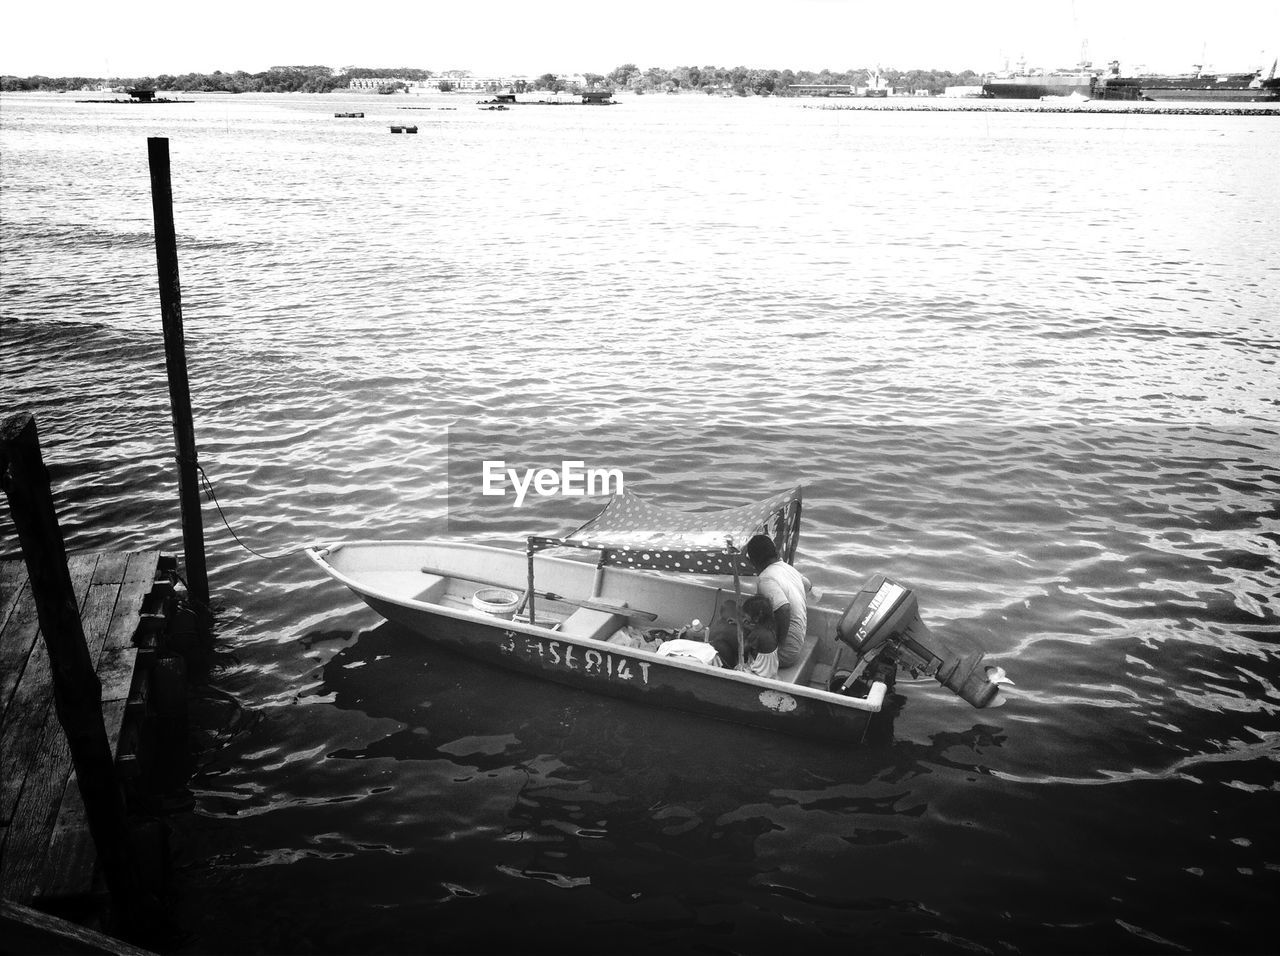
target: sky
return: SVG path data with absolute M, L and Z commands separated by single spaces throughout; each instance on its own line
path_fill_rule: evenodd
M 244 70 L 253 74 L 274 65 L 412 67 L 436 71 L 466 69 L 478 74 L 607 73 L 623 63 L 668 68 L 684 65 L 842 71 L 867 67 L 991 71 L 1025 58 L 1029 66 L 1070 67 L 1079 62 L 1083 42 L 1096 66 L 1118 58 L 1124 72 L 1184 72 L 1197 63 L 1226 72 L 1268 68 L 1280 52 L 1280 0 L 1161 0 L 977 0 L 638 0 L 632 3 L 539 3 L 534 0 L 379 0 L 364 4 L 349 0 L 224 0 L 203 4 L 125 4 L 60 0 L 9 5 L 0 34 L 0 74 L 111 77 Z

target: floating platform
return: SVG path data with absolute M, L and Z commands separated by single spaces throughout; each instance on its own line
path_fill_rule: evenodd
M 193 103 L 193 100 L 179 100 L 157 97 L 155 90 L 145 89 L 131 89 L 126 91 L 132 99 L 126 100 L 117 99 L 107 100 L 97 99 L 93 100 L 77 100 L 78 103 L 130 103 L 153 104 L 178 103 Z
M 592 90 L 574 94 L 563 94 L 553 93 L 549 96 L 532 93 L 517 94 L 513 92 L 495 93 L 491 99 L 477 101 L 478 106 L 498 108 L 513 105 L 618 105 L 612 98 L 613 90 Z
M 415 125 L 408 126 L 404 125 L 392 125 L 390 128 L 390 132 L 394 134 L 404 133 L 411 134 L 416 134 L 419 128 Z
M 50 662 L 39 627 L 36 606 L 24 561 L 0 561 L 0 884 L 5 900 L 51 912 L 76 912 L 106 897 L 68 745 L 55 708 Z M 178 602 L 172 580 L 176 559 L 157 551 L 68 555 L 68 567 L 89 653 L 100 682 L 103 718 L 127 804 L 132 810 L 140 782 L 152 770 L 158 721 L 154 719 L 178 695 L 185 700 L 185 669 L 165 648 Z

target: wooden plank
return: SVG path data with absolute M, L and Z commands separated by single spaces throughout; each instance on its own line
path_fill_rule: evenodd
M 160 565 L 162 555 L 159 551 L 130 552 L 127 568 L 122 579 L 122 583 L 126 582 L 139 581 L 153 582 L 161 576 Z
M 81 794 L 75 780 L 70 750 L 52 703 L 52 685 L 47 652 L 38 637 L 38 623 L 29 587 L 14 596 L 13 612 L 9 616 L 15 627 L 5 644 L 7 660 L 19 666 L 8 668 L 13 713 L 4 726 L 4 785 L 0 800 L 5 826 L 0 845 L 0 877 L 8 896 L 21 900 L 77 897 L 93 892 L 96 858 Z M 88 648 L 102 685 L 104 722 L 113 753 L 118 756 L 127 703 L 135 676 L 136 647 L 132 643 L 146 598 L 155 584 L 161 556 L 157 551 L 69 556 L 68 563 Z
M 140 722 L 128 715 L 128 701 L 112 701 L 104 705 L 104 720 L 111 726 L 116 728 L 116 739 L 113 749 L 116 772 L 122 783 L 135 777 L 140 773 L 142 766 L 142 756 L 140 752 L 142 739 L 142 728 Z
M 5 951 L 18 953 L 73 954 L 105 954 L 109 956 L 154 956 L 151 952 L 114 938 L 29 907 L 22 906 L 6 900 L 0 900 L 0 939 L 5 940 Z
M 35 599 L 28 582 L 24 581 L 12 609 L 0 631 L 0 724 L 4 721 L 21 676 L 29 658 L 38 633 L 38 620 Z
M 5 561 L 0 563 L 0 630 L 4 627 L 22 591 L 27 585 L 28 577 L 24 561 Z
M 6 890 L 14 899 L 31 900 L 40 892 L 39 878 L 57 821 L 73 765 L 71 750 L 58 717 L 56 707 L 46 707 L 43 724 L 38 728 L 38 750 L 36 763 L 31 767 L 10 821 L 10 832 L 0 870 Z M 120 587 L 119 580 L 112 583 L 94 583 L 89 585 L 81 610 L 81 620 L 90 659 L 96 663 L 106 639 Z M 106 568 L 106 577 L 122 578 L 126 555 L 104 556 L 97 563 L 83 567 L 92 567 L 91 580 L 97 580 L 97 571 Z
M 128 698 L 118 698 L 111 701 L 103 701 L 103 716 L 108 736 L 112 744 L 113 756 L 119 757 L 120 753 L 121 736 L 128 704 Z
M 89 597 L 96 596 L 95 600 L 86 599 L 82 605 L 82 619 L 92 660 L 98 664 L 106 633 L 105 627 L 99 627 L 100 615 L 114 609 L 104 610 L 113 581 L 131 605 L 130 610 L 136 622 L 147 589 L 158 573 L 160 554 L 154 551 L 70 556 L 68 563 L 73 575 L 73 584 L 83 574 L 90 573 Z M 10 612 L 0 602 L 0 621 L 5 624 L 0 632 L 0 704 L 7 708 L 38 633 L 34 600 L 26 581 L 25 564 L 18 562 L 3 562 L 4 575 L 11 581 L 21 575 L 21 587 L 11 595 L 13 606 Z M 127 629 L 131 638 L 133 625 L 127 620 L 116 626 Z
M 130 556 L 130 552 L 104 552 L 98 554 L 98 560 L 95 567 L 92 580 L 92 584 L 112 584 L 119 585 L 124 579 Z
M 20 585 L 21 581 L 26 579 L 27 573 L 25 562 L 19 559 L 0 560 L 0 593 L 7 587 Z
M 40 898 L 45 901 L 82 897 L 92 894 L 95 883 L 96 851 L 88 826 L 87 816 L 74 772 L 67 783 L 47 852 L 40 868 L 37 880 Z
M 137 662 L 137 648 L 132 641 L 139 626 L 146 597 L 153 587 L 160 557 L 159 552 L 142 552 L 130 556 L 129 567 L 121 586 L 121 591 L 97 668 L 104 703 L 127 700 L 132 691 Z M 108 736 L 114 748 L 118 738 L 109 725 Z
M 38 747 L 28 768 L 24 784 L 18 796 L 6 835 L 3 855 L 0 859 L 0 885 L 4 886 L 5 895 L 20 902 L 30 902 L 35 896 L 39 888 L 36 881 L 49 845 L 67 783 L 72 761 L 69 745 L 51 706 L 49 719 L 36 733 Z
M 0 821 L 11 820 L 29 769 L 33 762 L 41 728 L 52 707 L 53 692 L 50 662 L 43 640 L 34 640 L 5 714 L 5 721 L 0 730 Z M 86 597 L 97 555 L 70 563 L 72 586 L 78 605 L 82 605 Z
M 92 584 L 110 584 L 119 585 L 124 579 L 124 571 L 128 566 L 130 552 L 98 552 L 96 565 L 93 569 L 93 579 Z
M 88 826 L 87 815 L 73 770 L 60 802 L 44 859 L 36 872 L 35 885 L 42 900 L 75 898 L 92 894 L 97 884 L 96 862 L 97 855 Z M 127 707 L 125 699 L 103 703 L 103 718 L 114 756 L 119 757 L 122 733 Z M 128 750 L 133 743 L 126 741 L 125 745 Z
M 0 860 L 0 877 L 10 896 L 21 901 L 45 895 L 42 879 L 64 803 L 70 790 L 83 818 L 83 806 L 77 785 L 68 786 L 68 779 L 74 777 L 72 753 L 54 706 L 49 706 L 40 728 L 37 761 L 30 769 L 10 822 L 10 833 L 4 858 Z M 104 577 L 118 579 L 110 583 L 93 583 L 89 585 L 81 607 L 82 626 L 91 660 L 98 661 L 115 611 L 127 555 L 103 556 L 95 563 L 83 563 L 83 569 L 90 569 L 90 580 L 97 582 L 100 571 L 105 570 Z M 75 886 L 75 892 L 88 892 L 93 862 L 91 857 L 88 873 L 75 880 L 64 874 L 63 883 Z M 65 832 L 61 852 L 80 858 L 84 853 Z M 90 840 L 85 819 L 83 837 Z M 69 818 L 63 827 L 74 826 Z
M 96 669 L 104 647 L 117 605 L 117 600 L 121 587 L 119 583 L 95 583 L 90 586 L 81 611 L 81 622 L 90 659 Z
M 98 665 L 98 675 L 102 685 L 102 701 L 104 705 L 114 701 L 127 700 L 130 694 L 139 650 L 130 644 L 119 645 L 109 638 L 108 645 L 104 650 Z M 108 739 L 114 743 L 115 739 L 108 728 Z
M 96 569 L 101 554 L 96 552 L 85 553 L 67 554 L 67 565 L 73 581 L 73 587 L 77 587 L 76 582 L 79 576 L 87 576 L 85 584 L 91 583 L 93 574 Z M 77 589 L 78 597 L 81 592 Z
M 136 651 L 132 639 L 143 603 L 154 584 L 160 556 L 158 552 L 137 552 L 121 556 L 118 590 L 108 625 L 101 630 L 102 640 L 95 654 L 89 612 L 85 614 L 86 635 L 102 687 L 104 725 L 114 755 L 118 755 L 119 741 L 134 674 Z M 90 836 L 82 798 L 72 771 L 71 782 L 64 792 L 47 853 L 38 877 L 41 899 L 74 898 L 90 894 L 94 887 L 96 852 Z M 95 583 L 90 592 L 101 587 Z

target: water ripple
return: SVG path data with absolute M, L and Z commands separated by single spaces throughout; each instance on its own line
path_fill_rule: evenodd
M 257 717 L 227 732 L 195 783 L 198 811 L 183 823 L 191 884 L 247 915 L 270 893 L 273 918 L 218 921 L 193 911 L 190 951 L 422 949 L 418 928 L 430 919 L 440 947 L 465 948 L 483 922 L 498 949 L 507 923 L 557 943 L 587 918 L 645 944 L 752 950 L 779 933 L 793 950 L 917 947 L 990 951 L 1259 950 L 1259 913 L 1274 894 L 1280 538 L 1275 312 L 1280 277 L 1259 251 L 1280 247 L 1273 119 L 805 111 L 796 101 L 646 96 L 609 110 L 440 111 L 418 139 L 384 135 L 395 104 L 362 98 L 369 120 L 334 122 L 332 99 L 211 96 L 143 115 L 6 92 L 1 118 L 0 398 L 35 413 L 70 548 L 181 547 L 143 136 L 171 136 L 188 354 L 201 463 L 236 534 L 277 561 L 249 556 L 206 507 L 209 558 L 229 662 L 217 682 Z M 854 754 L 553 692 L 440 655 L 377 621 L 292 551 L 315 540 L 457 534 L 504 541 L 580 523 L 601 503 L 559 498 L 521 510 L 485 508 L 456 489 L 483 451 L 534 464 L 574 458 L 622 469 L 632 487 L 669 506 L 727 507 L 800 482 L 806 489 L 800 563 L 834 603 L 877 571 L 914 585 L 931 627 L 981 641 L 1015 680 L 1004 709 L 974 713 L 931 681 L 901 681 L 882 736 Z

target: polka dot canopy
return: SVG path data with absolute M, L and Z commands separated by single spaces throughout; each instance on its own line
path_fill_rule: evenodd
M 562 541 L 564 545 L 603 551 L 605 565 L 700 574 L 733 574 L 736 563 L 739 575 L 753 576 L 756 571 L 741 551 L 752 536 L 762 532 L 773 538 L 782 559 L 792 562 L 798 541 L 802 489 L 798 486 L 757 503 L 719 511 L 694 513 L 661 507 L 632 492 L 615 495 L 601 512 Z

